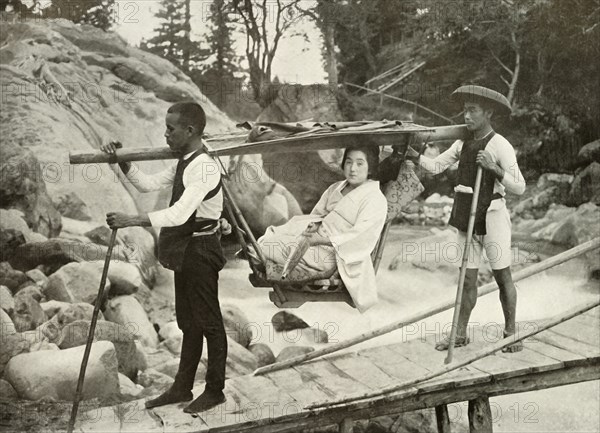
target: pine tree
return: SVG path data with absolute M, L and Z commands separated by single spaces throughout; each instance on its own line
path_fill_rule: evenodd
M 190 11 L 190 0 L 162 0 L 160 9 L 155 16 L 161 20 L 160 26 L 154 29 L 156 35 L 140 44 L 140 48 L 155 54 L 168 60 L 187 74 L 190 74 L 192 69 L 207 57 L 208 51 L 201 48 L 199 42 L 191 40 Z
M 232 79 L 238 70 L 236 63 L 237 58 L 233 46 L 233 42 L 231 38 L 231 34 L 233 30 L 233 25 L 230 15 L 233 11 L 228 0 L 214 0 L 210 8 L 210 15 L 208 19 L 210 24 L 210 32 L 207 37 L 207 41 L 211 52 L 215 54 L 215 61 L 208 67 L 214 74 L 222 79 Z

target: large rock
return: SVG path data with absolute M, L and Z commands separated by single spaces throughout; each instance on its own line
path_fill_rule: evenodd
M 9 260 L 19 246 L 25 244 L 26 242 L 25 238 L 21 232 L 17 230 L 13 229 L 0 229 L 0 261 L 4 261 Z
M 73 304 L 56 301 L 51 301 L 46 303 L 41 304 L 51 322 L 57 325 L 57 329 L 60 331 L 67 325 L 74 322 L 82 320 L 91 320 L 93 315 L 94 307 L 93 305 L 86 303 L 77 303 Z M 98 320 L 103 320 L 104 318 L 103 313 L 100 311 L 98 315 Z
M 271 321 L 276 332 L 280 332 L 298 329 L 308 328 L 309 326 L 306 322 L 301 319 L 294 314 L 287 311 L 279 311 L 272 317 Z
M 47 237 L 57 236 L 61 229 L 61 218 L 59 213 L 54 207 L 48 194 L 44 180 L 44 170 L 33 151 L 21 146 L 13 131 L 7 134 L 2 133 L 2 139 L 0 145 L 2 156 L 2 162 L 0 166 L 0 175 L 2 179 L 0 186 L 0 194 L 3 208 L 15 208 L 23 212 L 25 220 L 29 227 Z M 5 119 L 2 115 L 2 124 L 5 125 Z M 3 109 L 6 103 L 3 99 Z
M 75 192 L 67 192 L 53 198 L 53 203 L 55 207 L 63 217 L 71 218 L 76 220 L 87 221 L 92 219 L 90 212 L 85 203 Z
M 281 350 L 276 359 L 277 363 L 285 361 L 294 358 L 298 356 L 304 355 L 314 351 L 315 349 L 311 347 L 303 346 L 288 346 Z
M 9 361 L 14 357 L 20 354 L 29 352 L 29 348 L 31 344 L 22 334 L 11 331 L 15 329 L 8 326 L 4 329 L 4 325 L 1 336 L 2 340 L 0 346 L 0 377 L 1 377 Z M 2 314 L 0 311 L 0 319 Z M 3 326 L 5 323 L 3 318 L 3 320 Z
M 258 361 L 257 367 L 260 367 L 271 364 L 275 362 L 275 357 L 271 349 L 266 344 L 262 343 L 256 343 L 258 344 L 253 344 L 248 347 L 248 350 L 256 356 Z
M 70 401 L 74 400 L 81 363 L 85 346 L 80 346 L 60 351 L 48 351 L 29 353 L 18 355 L 11 359 L 5 369 L 5 378 L 15 389 L 21 398 L 32 400 L 37 400 L 42 398 L 54 400 Z M 113 344 L 107 341 L 100 341 L 92 346 L 86 372 L 82 396 L 83 400 L 94 398 L 107 398 L 119 393 L 119 385 L 116 353 Z
M 48 278 L 41 270 L 37 269 L 32 269 L 24 273 L 39 286 L 43 288 L 47 284 Z
M 17 289 L 22 285 L 30 281 L 30 279 L 22 272 L 18 270 L 13 269 L 9 262 L 0 262 L 0 285 L 6 286 L 12 293 L 16 293 Z
M 62 267 L 53 274 L 49 276 L 48 282 L 44 290 L 44 294 L 48 300 L 54 300 L 73 303 L 79 302 L 83 302 L 91 304 L 95 303 L 102 275 L 102 271 L 92 264 L 83 262 L 81 263 L 70 263 Z M 104 289 L 104 299 L 106 299 L 110 290 L 110 281 L 107 279 Z
M 6 286 L 0 285 L 0 309 L 4 310 L 7 313 L 12 314 L 15 305 L 13 297 L 11 292 Z
M 221 304 L 221 310 L 225 328 L 228 336 L 241 345 L 246 348 L 250 345 L 253 337 L 251 324 L 246 316 L 239 307 L 231 304 Z
M 122 255 L 126 257 L 128 262 L 136 266 L 143 279 L 145 284 L 149 287 L 153 287 L 159 271 L 161 267 L 155 255 L 156 243 L 154 237 L 149 231 L 142 227 L 126 227 L 118 231 L 117 236 L 117 249 Z
M 236 342 L 232 339 L 228 337 L 228 350 L 226 374 L 228 378 L 251 374 L 258 366 L 258 359 L 253 353 Z M 203 355 L 207 356 L 207 351 L 203 354 Z
M 137 267 L 130 263 L 118 261 L 111 261 L 108 269 L 108 273 L 107 277 L 110 282 L 110 288 L 109 297 L 113 297 L 121 295 L 130 295 L 136 292 L 142 284 L 142 279 L 139 271 Z M 94 267 L 101 273 L 104 266 L 104 261 L 94 261 L 89 263 L 89 265 Z
M 143 353 L 140 351 L 135 343 L 137 337 L 131 330 L 124 326 L 116 323 L 101 320 L 97 322 L 94 334 L 94 342 L 99 341 L 109 341 L 113 343 L 116 351 L 119 372 L 134 380 L 139 372 L 147 368 L 147 363 Z M 62 329 L 60 338 L 57 343 L 61 350 L 79 346 L 86 344 L 89 332 L 91 322 L 86 320 L 81 320 L 70 323 Z
M 15 296 L 18 295 L 24 296 L 26 295 L 30 296 L 38 302 L 42 302 L 45 301 L 44 296 L 41 289 L 37 284 L 31 283 L 27 283 L 16 290 Z
M 27 271 L 37 267 L 43 264 L 48 270 L 47 275 L 52 273 L 68 263 L 98 260 L 104 260 L 109 248 L 101 245 L 58 238 L 54 238 L 44 242 L 34 242 L 21 245 L 16 249 L 14 255 L 9 258 L 9 263 L 16 269 L 23 271 Z M 114 248 L 111 256 L 113 260 L 121 260 L 126 261 L 125 255 Z
M 16 400 L 18 399 L 18 395 L 14 388 L 12 386 L 8 381 L 1 379 L 0 380 L 0 399 L 5 400 Z
M 14 298 L 15 305 L 12 320 L 18 333 L 35 329 L 46 321 L 46 316 L 38 301 L 35 300 L 32 296 L 25 294 L 17 294 Z
M 13 322 L 8 313 L 4 309 L 0 309 L 0 340 L 10 335 L 17 333 Z
M 34 232 L 26 223 L 24 214 L 22 211 L 15 209 L 0 209 L 0 230 L 12 229 L 22 234 L 26 242 L 35 242 L 48 240 L 47 238 L 39 233 Z
M 589 202 L 600 205 L 600 162 L 593 162 L 576 175 L 571 187 L 567 204 L 573 206 L 578 206 L 584 203 Z
M 587 165 L 593 162 L 597 162 L 600 163 L 600 138 L 583 146 L 579 151 L 577 157 L 577 162 L 581 165 Z
M 106 319 L 123 325 L 129 328 L 138 336 L 140 341 L 146 346 L 152 348 L 156 348 L 159 342 L 157 333 L 152 324 L 148 319 L 146 313 L 138 301 L 132 296 L 120 296 L 110 300 L 107 304 L 104 314 Z

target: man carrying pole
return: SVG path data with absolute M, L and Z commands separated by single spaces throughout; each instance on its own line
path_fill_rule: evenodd
M 433 159 L 420 155 L 413 149 L 409 149 L 407 156 L 415 161 L 426 171 L 432 174 L 439 174 L 458 161 L 458 184 L 455 188 L 455 198 L 449 224 L 458 229 L 457 242 L 461 249 L 465 246 L 472 202 L 476 188 L 477 168 L 483 168 L 473 225 L 473 239 L 469 246 L 462 296 L 456 300 L 459 308 L 454 347 L 466 346 L 469 342 L 467 327 L 471 313 L 477 301 L 477 275 L 483 246 L 490 262 L 494 277 L 499 287 L 501 303 L 505 320 L 504 337 L 515 334 L 516 308 L 517 296 L 511 273 L 511 221 L 504 197 L 505 192 L 522 195 L 527 185 L 519 169 L 513 147 L 504 137 L 494 131 L 491 125 L 491 119 L 494 113 L 511 113 L 510 102 L 501 94 L 485 87 L 471 85 L 459 87 L 452 95 L 463 104 L 465 122 L 472 137 L 466 140 L 458 140 L 445 152 Z M 503 352 L 514 352 L 522 350 L 521 341 L 504 348 Z M 447 350 L 452 339 L 445 339 L 436 345 L 436 350 Z
M 189 413 L 200 412 L 211 408 L 225 401 L 224 388 L 227 351 L 227 340 L 218 298 L 218 273 L 223 268 L 225 261 L 218 236 L 219 220 L 223 207 L 223 195 L 221 187 L 221 173 L 218 163 L 206 153 L 202 138 L 206 122 L 205 114 L 199 103 L 183 102 L 172 105 L 167 111 L 165 138 L 171 150 L 180 155 L 179 161 L 163 171 L 149 176 L 132 167 L 129 162 L 119 162 L 120 168 L 138 190 L 143 192 L 172 187 L 172 197 L 168 208 L 141 215 L 128 215 L 118 212 L 107 213 L 107 223 L 111 229 L 132 226 L 145 226 L 162 227 L 158 242 L 159 260 L 163 266 L 175 272 L 175 303 L 177 323 L 183 334 L 180 363 L 174 383 L 164 394 L 146 402 L 146 409 L 191 400 L 194 378 L 201 358 L 204 336 L 208 347 L 208 360 L 205 391 L 183 410 Z M 113 155 L 121 144 L 110 141 L 102 146 L 101 150 Z

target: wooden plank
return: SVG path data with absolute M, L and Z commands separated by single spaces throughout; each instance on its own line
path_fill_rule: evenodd
M 451 433 L 451 425 L 448 413 L 447 405 L 443 404 L 445 405 L 435 406 L 436 420 L 437 428 L 439 433 Z
M 321 360 L 315 362 L 299 365 L 292 368 L 297 371 L 304 377 L 320 385 L 321 389 L 333 399 L 343 398 L 370 391 L 368 387 L 358 382 L 326 360 Z
M 331 363 L 357 381 L 373 390 L 383 388 L 396 381 L 396 379 L 386 373 L 367 359 L 354 353 L 352 354 L 346 354 L 325 358 Z
M 444 366 L 444 360 L 446 356 L 446 352 L 436 350 L 434 346 L 435 339 L 429 339 L 425 340 L 414 340 L 404 343 L 390 345 L 389 347 L 400 355 L 420 365 L 430 371 L 434 371 Z M 467 366 L 445 374 L 437 378 L 432 379 L 416 387 L 429 392 L 442 387 L 448 387 L 465 386 L 477 383 L 485 383 L 490 381 L 491 377 L 487 374 L 479 370 Z M 455 349 L 455 361 L 459 361 L 463 358 L 468 357 L 473 351 L 480 347 L 468 346 Z
M 600 307 L 597 307 L 587 311 L 581 315 L 587 318 L 591 318 L 593 320 L 597 323 L 599 323 L 600 321 Z
M 302 406 L 291 396 L 268 379 L 260 376 L 244 376 L 232 380 L 230 385 L 236 392 L 238 396 L 242 396 L 246 399 L 243 406 L 241 406 L 242 409 L 247 408 L 247 411 L 251 411 L 256 412 L 259 407 L 261 412 L 265 416 L 272 418 L 281 416 L 293 410 L 298 412 L 302 410 Z
M 274 385 L 286 392 L 304 407 L 305 406 L 320 401 L 324 401 L 330 397 L 325 393 L 319 385 L 304 377 L 300 373 L 293 369 L 289 369 L 281 370 L 268 373 L 264 377 L 271 381 Z
M 533 339 L 541 341 L 569 351 L 585 358 L 598 358 L 600 355 L 600 348 L 589 345 L 572 339 L 573 338 L 566 337 L 553 331 L 551 328 L 532 337 Z
M 518 352 L 508 353 L 499 352 L 495 355 L 508 361 L 518 360 L 531 365 L 531 372 L 538 372 L 549 371 L 563 368 L 565 366 L 562 362 L 555 359 L 531 350 L 528 346 L 525 346 L 522 351 Z
M 593 322 L 590 320 L 583 319 L 575 320 L 575 318 L 553 327 L 551 330 L 556 333 L 582 343 L 588 344 L 592 346 L 600 349 L 600 329 L 598 328 L 593 329 L 585 322 Z
M 518 376 L 532 372 L 532 368 L 531 364 L 515 359 L 508 360 L 496 355 L 491 355 L 478 360 L 471 364 L 473 368 L 477 369 L 492 376 L 494 380 L 503 380 L 509 378 Z
M 470 433 L 493 433 L 491 410 L 488 396 L 482 396 L 469 401 L 468 407 L 469 429 Z
M 431 371 L 401 356 L 387 346 L 378 346 L 380 347 L 371 348 L 359 351 L 357 355 L 366 358 L 387 374 L 402 382 L 413 378 L 417 375 L 425 375 Z
M 528 349 L 544 355 L 562 362 L 564 366 L 576 365 L 580 365 L 588 363 L 587 358 L 584 358 L 579 355 L 538 340 L 532 340 L 530 344 L 526 344 Z
M 249 415 L 244 409 L 249 409 L 249 402 L 246 396 L 237 392 L 231 384 L 231 380 L 227 380 L 223 391 L 227 399 L 224 403 L 206 411 L 193 415 L 204 423 L 210 431 L 216 429 L 234 425 L 244 425 L 248 423 L 249 418 L 253 418 L 253 414 Z

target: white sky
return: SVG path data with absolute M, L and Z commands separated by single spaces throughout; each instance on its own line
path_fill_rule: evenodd
M 311 20 L 304 18 L 297 26 L 296 30 L 301 30 L 308 34 L 310 42 L 306 42 L 302 37 L 283 37 L 280 41 L 273 64 L 273 77 L 278 76 L 281 81 L 292 83 L 309 84 L 326 82 L 326 75 L 322 64 L 320 32 Z M 160 0 L 141 0 L 136 1 L 124 0 L 116 0 L 115 23 L 114 29 L 132 45 L 137 46 L 142 38 L 148 39 L 153 36 L 153 29 L 158 26 L 158 20 L 153 16 L 160 8 Z M 201 40 L 201 35 L 208 30 L 206 15 L 211 2 L 207 0 L 192 0 L 191 8 L 193 39 Z M 245 59 L 245 36 L 241 35 L 236 40 L 236 52 Z

